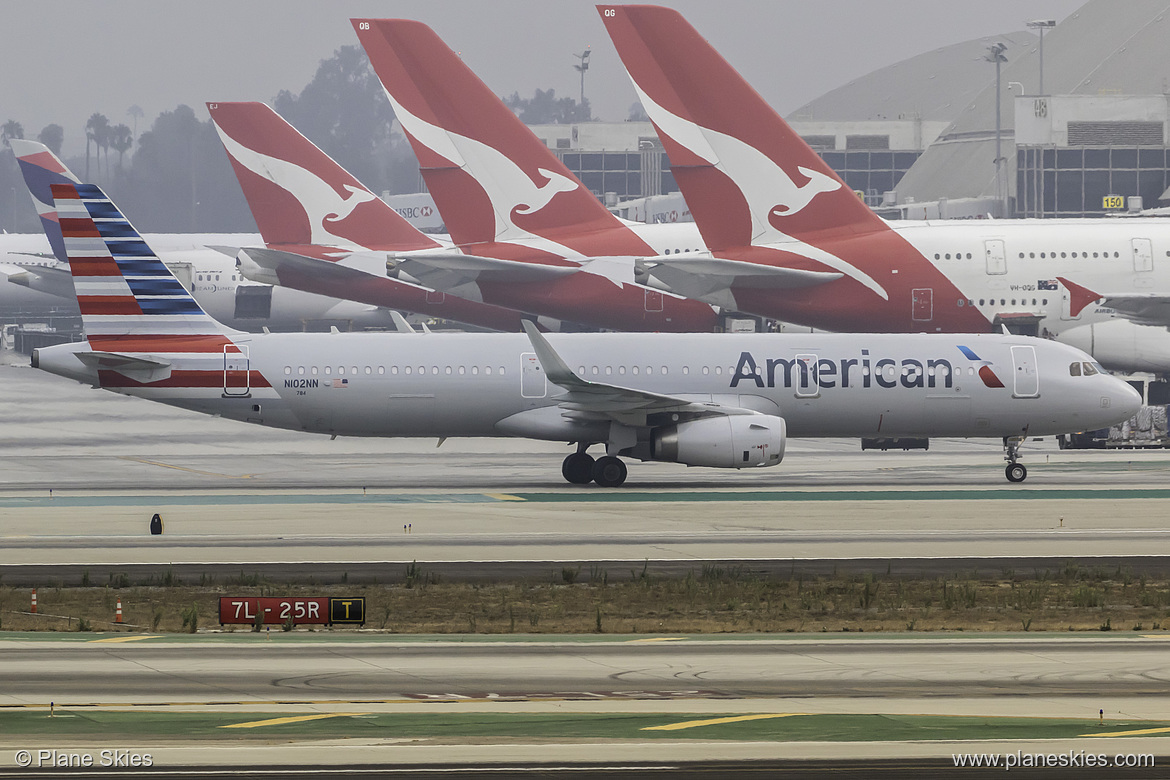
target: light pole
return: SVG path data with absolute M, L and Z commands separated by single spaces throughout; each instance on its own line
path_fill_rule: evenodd
M 589 67 L 589 59 L 591 51 L 588 46 L 585 51 L 579 55 L 573 55 L 580 60 L 580 64 L 573 66 L 581 73 L 580 100 L 580 105 L 583 111 L 585 97 L 584 94 L 584 86 L 585 74 Z
M 1035 20 L 1026 22 L 1026 27 L 1039 31 L 1039 85 L 1038 94 L 1042 96 L 1045 94 L 1044 89 L 1043 66 L 1044 62 L 1043 55 L 1043 43 L 1045 30 L 1052 28 L 1056 26 L 1056 20 Z
M 1001 70 L 1001 63 L 1008 61 L 1003 53 L 1007 47 L 1000 41 L 988 47 L 984 60 L 995 63 L 996 69 L 996 86 L 995 93 L 996 115 L 996 121 L 995 176 L 996 199 L 1000 201 L 1001 207 L 1001 217 L 1006 216 L 1006 207 L 1002 184 L 1001 166 L 1003 161 L 1001 150 L 1001 82 L 1000 78 Z

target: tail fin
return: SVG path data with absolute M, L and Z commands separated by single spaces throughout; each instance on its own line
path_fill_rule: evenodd
M 153 345 L 142 349 L 150 350 L 162 343 L 190 337 L 219 336 L 233 332 L 208 316 L 97 185 L 64 183 L 51 185 L 51 192 L 59 220 L 85 330 L 91 344 L 124 340 Z
M 80 183 L 78 179 L 46 145 L 37 142 L 20 139 L 10 139 L 10 144 L 19 164 L 23 178 L 31 196 L 54 255 L 62 264 L 67 262 L 62 234 L 51 190 L 51 184 Z
M 439 244 L 420 232 L 269 107 L 259 102 L 207 103 L 212 118 L 266 245 L 319 245 L 403 251 L 437 248 Z
M 355 19 L 351 20 L 419 160 L 422 173 L 456 244 L 542 239 L 552 240 L 578 253 L 645 254 L 649 248 L 621 224 L 560 161 L 428 26 L 416 21 Z M 608 231 L 609 246 L 600 249 L 579 237 L 597 231 Z
M 828 231 L 884 231 L 887 227 L 676 10 L 654 6 L 598 5 L 598 9 L 639 96 L 670 157 L 672 172 L 711 250 L 783 241 L 787 237 L 805 241 Z

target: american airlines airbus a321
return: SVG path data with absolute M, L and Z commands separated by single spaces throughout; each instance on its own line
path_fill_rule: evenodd
M 33 367 L 118 392 L 247 422 L 334 435 L 440 437 L 525 437 L 577 444 L 561 468 L 568 482 L 620 486 L 628 473 L 619 456 L 722 468 L 772 467 L 782 461 L 787 437 L 939 436 L 1004 438 L 1010 481 L 1026 478 L 1016 450 L 1024 437 L 1098 428 L 1129 418 L 1141 403 L 1135 390 L 1100 371 L 1086 354 L 1067 345 L 1008 335 L 680 334 L 564 334 L 546 338 L 529 322 L 525 334 L 247 334 L 224 327 L 207 315 L 96 185 L 54 183 L 52 189 L 88 341 L 34 350 Z M 602 443 L 606 455 L 595 460 L 586 449 Z

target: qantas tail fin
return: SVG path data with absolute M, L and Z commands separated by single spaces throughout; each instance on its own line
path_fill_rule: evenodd
M 86 333 L 90 343 L 128 340 L 140 344 L 155 344 L 194 337 L 219 336 L 234 332 L 212 319 L 171 273 L 97 185 L 61 183 L 50 185 Z
M 440 245 L 419 231 L 264 103 L 254 102 L 207 103 L 211 116 L 266 245 L 316 245 L 409 251 L 436 247 Z
M 455 243 L 506 242 L 540 236 L 572 246 L 571 235 L 618 228 L 622 225 L 559 160 L 429 27 L 416 21 L 354 19 L 353 25 L 416 153 L 425 179 Z M 645 253 L 644 245 L 630 254 Z
M 21 139 L 10 139 L 10 144 L 19 164 L 21 172 L 41 221 L 42 226 L 55 256 L 62 264 L 67 262 L 61 230 L 50 186 L 56 183 L 80 183 L 77 178 L 47 146 L 37 142 Z
M 780 242 L 789 237 L 807 241 L 825 232 L 881 230 L 889 229 L 676 10 L 656 6 L 598 5 L 598 9 L 639 96 L 670 157 L 672 172 L 710 249 Z

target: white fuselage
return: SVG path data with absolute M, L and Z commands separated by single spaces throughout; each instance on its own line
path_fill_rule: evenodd
M 560 334 L 548 340 L 578 377 L 594 382 L 784 417 L 791 437 L 934 436 L 991 437 L 1046 434 L 1099 428 L 1129 417 L 1140 400 L 1127 384 L 1104 374 L 1083 375 L 1080 368 L 1089 358 L 1071 347 L 1041 340 L 994 334 L 967 335 L 711 334 Z M 432 334 L 235 334 L 229 338 L 246 354 L 226 367 L 223 354 L 149 354 L 172 364 L 169 378 L 156 382 L 133 381 L 108 368 L 99 375 L 73 354 L 90 349 L 85 343 L 39 349 L 33 360 L 39 368 L 130 395 L 258 424 L 330 434 L 364 436 L 515 436 L 566 441 L 606 441 L 611 423 L 603 418 L 565 415 L 558 404 L 565 392 L 549 382 L 534 357 L 531 342 L 521 334 Z

